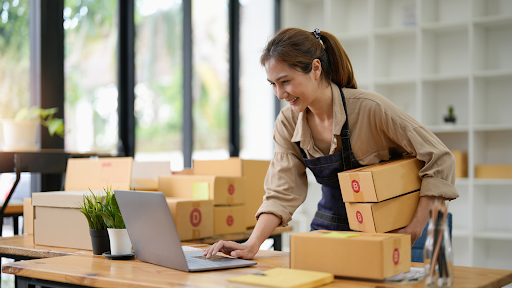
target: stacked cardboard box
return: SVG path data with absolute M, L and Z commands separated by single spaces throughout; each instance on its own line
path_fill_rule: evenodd
M 161 191 L 168 197 L 178 197 L 183 199 L 210 200 L 213 205 L 213 235 L 220 235 L 246 232 L 244 202 L 245 204 L 245 183 L 241 177 L 231 177 L 208 175 L 173 175 L 171 176 L 163 176 L 159 177 L 159 191 Z M 202 234 L 201 238 L 207 237 Z
M 419 170 L 425 165 L 414 157 L 407 157 L 401 159 L 389 161 L 352 170 L 342 172 L 338 174 L 342 196 L 345 203 L 350 229 L 358 231 L 383 233 L 407 226 L 410 222 L 416 210 L 419 200 L 419 190 L 421 186 L 421 180 L 419 176 Z
M 256 223 L 255 215 L 262 203 L 264 195 L 265 195 L 264 184 L 265 177 L 271 161 L 241 159 L 237 157 L 233 157 L 226 160 L 202 161 L 194 161 L 194 168 L 193 170 L 195 175 L 209 175 L 233 177 L 241 177 L 244 183 L 245 193 L 245 211 L 246 227 L 249 228 L 254 227 Z
M 138 161 L 134 161 L 132 168 L 130 190 L 134 189 L 138 191 L 158 191 L 158 176 L 171 175 L 170 161 L 150 161 L 144 162 Z
M 169 207 L 181 241 L 205 238 L 213 236 L 213 225 L 214 221 L 213 200 L 197 200 L 173 198 L 166 198 Z

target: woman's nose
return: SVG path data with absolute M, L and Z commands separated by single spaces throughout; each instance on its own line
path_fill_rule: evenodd
M 283 89 L 279 89 L 277 86 L 275 89 L 275 93 L 279 100 L 281 100 L 285 99 L 287 94 L 285 90 Z

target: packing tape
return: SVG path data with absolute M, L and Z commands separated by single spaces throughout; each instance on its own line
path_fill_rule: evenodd
M 192 208 L 200 208 L 201 206 L 201 201 L 192 201 Z
M 354 198 L 355 202 L 366 202 L 364 198 L 364 192 L 360 184 L 360 178 L 358 173 L 349 173 L 350 181 L 350 185 L 352 189 L 352 194 Z
M 192 238 L 195 239 L 201 238 L 201 236 L 200 229 L 192 229 Z
M 226 203 L 230 205 L 234 204 L 235 202 L 235 197 L 230 195 L 227 195 L 226 199 Z

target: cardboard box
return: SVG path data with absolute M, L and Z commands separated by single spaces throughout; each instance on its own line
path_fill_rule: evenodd
M 66 171 L 65 191 L 78 191 L 91 189 L 94 190 L 100 190 L 111 186 L 112 189 L 129 190 L 133 158 L 131 157 L 107 157 L 103 158 L 72 158 L 68 159 Z
M 459 150 L 450 150 L 451 152 L 454 156 L 456 160 L 456 177 L 459 178 L 464 178 L 468 177 L 468 165 L 467 152 Z
M 410 235 L 400 234 L 382 234 L 317 230 L 312 232 L 290 234 L 290 268 L 332 273 L 337 276 L 364 278 L 381 280 L 410 270 L 411 264 L 411 248 Z
M 245 184 L 245 195 L 246 217 L 246 227 L 254 227 L 257 223 L 255 216 L 259 208 L 263 202 L 263 198 L 265 194 L 264 181 L 271 161 L 253 160 L 247 160 L 236 157 L 233 157 L 226 160 L 220 160 L 202 161 L 194 160 L 194 175 L 209 175 L 220 176 L 243 177 Z
M 245 198 L 245 187 L 244 183 L 240 177 L 224 177 L 210 176 L 188 175 L 174 175 L 170 176 L 159 176 L 159 191 L 163 192 L 166 197 L 170 197 L 207 200 L 213 200 L 215 205 L 237 205 L 244 204 Z
M 382 202 L 374 203 L 360 203 L 346 202 L 345 204 L 347 212 L 347 216 L 349 221 L 350 229 L 358 231 L 384 233 L 407 226 L 410 222 L 416 210 L 419 200 L 419 196 L 420 192 L 418 191 L 390 199 Z
M 377 164 L 339 173 L 338 175 L 342 196 L 344 202 L 380 202 L 421 188 L 421 180 L 419 176 L 420 169 L 424 166 L 424 162 L 420 161 L 413 157 L 400 158 L 402 159 L 388 161 Z
M 214 208 L 212 200 L 194 200 L 186 199 L 166 198 L 168 204 L 176 226 L 180 240 L 190 240 L 210 237 L 214 235 L 213 231 L 214 221 Z
M 168 176 L 172 174 L 170 168 L 170 161 L 154 161 L 148 162 L 134 161 L 132 168 L 131 180 L 130 189 L 132 190 L 134 189 L 140 191 L 158 191 L 158 176 Z
M 65 192 L 41 192 L 32 194 L 32 204 L 34 207 L 34 220 L 33 224 L 34 234 L 34 244 L 39 245 L 73 248 L 79 249 L 92 250 L 91 238 L 89 232 L 89 228 L 87 220 L 82 213 L 74 209 L 80 207 L 76 204 L 83 202 L 83 194 L 89 194 L 89 191 L 67 191 Z M 94 194 L 103 193 L 102 191 L 98 190 Z
M 245 220 L 245 205 L 239 205 L 235 206 L 214 206 L 214 235 L 224 235 L 229 234 L 242 233 L 246 231 Z
M 23 201 L 23 227 L 24 233 L 29 234 L 33 234 L 34 211 L 34 208 L 32 204 L 32 199 L 30 198 L 24 198 Z
M 508 178 L 512 178 L 512 165 L 476 165 L 475 170 L 475 177 L 478 178 L 494 178 L 496 179 L 501 178 L 499 179 Z

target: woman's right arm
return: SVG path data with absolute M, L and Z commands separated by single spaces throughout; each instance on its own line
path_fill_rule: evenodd
M 265 213 L 266 214 L 261 214 L 253 231 L 248 241 L 242 244 L 230 241 L 220 241 L 215 243 L 203 252 L 207 259 L 219 252 L 235 257 L 246 259 L 252 259 L 256 254 L 258 252 L 261 245 L 271 234 L 281 222 L 281 219 L 273 214 Z

